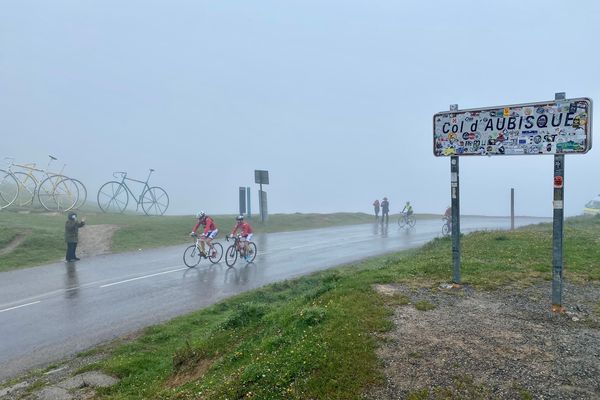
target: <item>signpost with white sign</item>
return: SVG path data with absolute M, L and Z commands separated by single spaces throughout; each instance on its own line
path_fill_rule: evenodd
M 520 155 L 559 154 L 576 154 L 585 153 L 590 150 L 592 145 L 591 126 L 592 101 L 588 98 L 558 99 L 552 102 L 545 102 L 446 112 L 441 112 L 434 115 L 433 120 L 434 135 L 433 150 L 435 156 Z
M 477 109 L 458 110 L 458 105 L 452 105 L 449 111 L 436 113 L 433 117 L 433 154 L 438 157 L 451 156 L 451 177 L 453 280 L 456 285 L 460 284 L 460 243 L 459 170 L 459 156 L 536 155 L 554 155 L 553 245 L 553 285 L 552 302 L 554 311 L 562 311 L 563 239 L 564 201 L 564 154 L 585 154 L 592 148 L 592 100 L 588 98 L 565 99 L 565 93 L 556 93 L 553 101 L 502 106 Z

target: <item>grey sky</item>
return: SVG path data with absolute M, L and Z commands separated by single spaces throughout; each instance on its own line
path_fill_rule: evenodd
M 112 171 L 125 170 L 134 178 L 145 178 L 149 167 L 157 169 L 150 183 L 164 187 L 172 198 L 169 213 L 236 213 L 238 186 L 252 186 L 255 211 L 257 200 L 253 169 L 269 169 L 272 184 L 268 186 L 270 212 L 370 211 L 374 198 L 390 197 L 392 211 L 397 213 L 405 200 L 411 200 L 416 212 L 442 213 L 450 201 L 449 159 L 432 156 L 432 115 L 454 103 L 466 108 L 552 100 L 556 91 L 565 91 L 569 98 L 586 96 L 600 102 L 600 45 L 600 1 L 418 1 L 160 1 L 1 1 L 0 6 L 0 157 L 15 156 L 19 161 L 45 164 L 49 153 L 67 163 L 67 173 L 84 181 L 93 200 L 100 185 L 112 178 Z M 461 212 L 505 216 L 509 210 L 509 189 L 516 188 L 518 214 L 551 215 L 552 209 L 552 155 L 461 159 Z M 579 214 L 585 202 L 600 193 L 600 152 L 594 147 L 588 154 L 566 156 L 565 203 L 567 215 Z

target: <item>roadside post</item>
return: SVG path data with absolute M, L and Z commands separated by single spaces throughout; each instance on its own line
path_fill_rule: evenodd
M 593 104 L 590 98 L 566 99 L 565 93 L 556 93 L 554 101 L 550 101 L 473 109 L 459 110 L 457 105 L 450 106 L 450 111 L 443 111 L 433 115 L 433 152 L 436 157 L 449 156 L 451 161 L 452 238 L 453 278 L 454 284 L 460 284 L 460 234 L 459 157 L 464 156 L 550 155 L 554 156 L 553 236 L 553 258 L 552 311 L 562 312 L 563 260 L 564 181 L 565 154 L 586 154 L 592 147 L 592 116 Z M 511 189 L 511 229 L 514 229 L 514 189 Z
M 516 229 L 515 228 L 515 221 L 514 202 L 514 188 L 511 188 L 511 229 L 512 230 Z
M 239 214 L 237 215 L 244 215 L 246 212 L 246 188 L 244 187 L 239 187 Z
M 450 161 L 451 169 L 451 195 L 452 227 L 452 248 L 453 270 L 453 281 L 454 285 L 461 285 L 461 266 L 460 243 L 460 216 L 459 165 L 459 156 L 452 156 Z M 458 104 L 454 104 L 450 106 L 450 111 L 458 111 Z
M 564 166 L 565 159 L 564 154 L 554 154 L 554 180 L 553 203 L 553 268 L 552 291 L 552 312 L 564 312 L 564 308 L 562 304 L 563 273 L 563 232 L 564 210 Z M 563 92 L 555 94 L 555 100 L 565 100 L 566 94 Z
M 267 221 L 268 217 L 267 196 L 267 193 L 262 190 L 262 184 L 269 184 L 269 174 L 267 170 L 255 170 L 255 183 L 258 183 L 260 185 L 259 194 L 259 205 L 261 220 L 263 224 Z
M 252 219 L 251 206 L 251 192 L 250 187 L 246 187 L 247 205 L 247 217 L 248 219 Z

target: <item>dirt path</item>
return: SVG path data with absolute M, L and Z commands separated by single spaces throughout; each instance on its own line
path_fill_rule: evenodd
M 87 225 L 79 230 L 79 241 L 77 251 L 78 256 L 83 257 L 88 257 L 97 255 L 110 253 L 111 242 L 113 234 L 119 229 L 119 226 L 106 224 L 107 225 Z
M 480 292 L 467 288 L 458 291 L 452 290 L 411 289 L 401 286 L 382 285 L 375 288 L 385 296 L 405 296 L 411 304 L 396 307 L 393 319 L 395 328 L 386 335 L 378 354 L 383 363 L 386 385 L 367 395 L 367 399 L 395 399 L 406 398 L 431 399 L 600 399 L 600 286 L 566 286 L 563 297 L 572 305 L 566 314 L 558 315 L 549 312 L 551 289 L 550 282 L 526 289 L 508 289 L 491 292 Z M 414 305 L 421 300 L 435 306 L 432 311 L 418 311 Z
M 0 249 L 0 255 L 2 255 L 7 254 L 11 252 L 24 242 L 25 238 L 26 240 L 26 235 L 22 234 L 17 234 L 10 243 L 9 243 L 5 246 L 1 248 Z

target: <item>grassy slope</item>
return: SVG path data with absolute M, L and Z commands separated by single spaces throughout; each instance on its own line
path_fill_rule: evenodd
M 90 368 L 100 367 L 122 379 L 118 386 L 103 391 L 101 398 L 120 399 L 153 398 L 167 399 L 282 398 L 359 399 L 362 392 L 381 381 L 375 351 L 377 345 L 373 334 L 390 328 L 391 305 L 407 299 L 384 299 L 372 290 L 372 284 L 399 282 L 437 286 L 451 277 L 451 241 L 446 238 L 432 241 L 421 249 L 373 259 L 357 264 L 273 285 L 229 299 L 211 307 L 147 329 L 138 340 L 119 346 L 108 360 Z M 545 224 L 507 232 L 481 232 L 464 236 L 462 274 L 464 282 L 481 288 L 492 288 L 507 285 L 528 285 L 534 282 L 551 279 L 551 224 Z M 600 281 L 600 218 L 574 218 L 567 222 L 565 232 L 565 279 L 574 282 Z
M 3 210 L 0 214 L 0 248 L 6 245 L 19 233 L 27 236 L 24 243 L 15 250 L 5 255 L 0 255 L 0 272 L 17 268 L 37 265 L 58 260 L 64 257 L 64 228 L 65 216 L 35 213 L 25 214 Z M 87 224 L 113 224 L 121 226 L 113 238 L 112 248 L 115 252 L 177 244 L 189 241 L 188 234 L 196 223 L 192 216 L 174 216 L 150 217 L 128 214 L 121 215 L 96 213 L 80 213 L 80 217 L 86 217 Z M 287 231 L 372 222 L 372 216 L 361 213 L 337 213 L 335 214 L 273 214 L 264 226 L 255 219 L 251 222 L 257 232 L 268 232 Z M 233 227 L 234 216 L 216 216 L 215 220 L 221 231 L 220 237 Z

